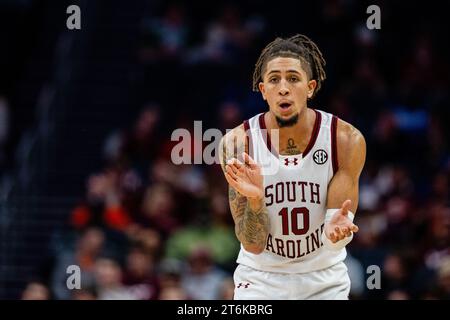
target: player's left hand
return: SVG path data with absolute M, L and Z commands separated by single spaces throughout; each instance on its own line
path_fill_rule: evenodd
M 358 232 L 359 228 L 348 218 L 348 212 L 351 204 L 351 200 L 346 200 L 338 211 L 335 212 L 330 221 L 325 224 L 324 229 L 325 235 L 334 243 L 352 235 L 352 232 Z
M 248 198 L 259 199 L 257 200 L 263 199 L 264 195 L 263 179 L 262 172 L 260 165 L 253 160 L 245 151 L 242 155 L 243 157 L 244 163 L 235 158 L 230 159 L 226 165 L 225 174 L 226 179 L 231 186 L 242 195 Z

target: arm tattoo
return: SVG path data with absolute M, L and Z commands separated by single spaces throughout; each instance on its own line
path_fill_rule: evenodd
M 229 190 L 229 202 L 231 211 L 234 218 L 236 219 L 244 214 L 244 211 L 247 205 L 247 201 L 246 197 L 242 196 L 235 190 L 230 185 Z
M 237 192 L 231 187 L 229 187 L 229 201 L 233 201 L 235 200 L 237 196 Z
M 238 223 L 236 226 L 236 232 L 239 238 L 243 244 L 256 245 L 259 247 L 265 248 L 268 234 L 269 224 L 269 219 L 267 209 L 264 204 L 258 211 L 253 211 L 247 203 L 244 214 L 240 218 Z
M 252 210 L 249 205 L 246 197 L 239 194 L 233 187 L 229 186 L 229 202 L 232 215 L 235 222 L 235 231 L 238 238 L 244 246 L 249 245 L 265 248 L 269 227 L 269 219 L 267 209 L 264 204 L 259 210 L 255 211 Z M 222 168 L 225 172 L 225 166 L 228 160 L 234 157 L 237 158 L 245 149 L 245 144 L 237 144 L 237 138 L 233 136 L 233 141 L 231 146 L 227 146 L 223 142 L 222 155 Z

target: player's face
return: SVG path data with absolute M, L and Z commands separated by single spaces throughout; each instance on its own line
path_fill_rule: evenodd
M 262 82 L 258 85 L 264 99 L 268 102 L 270 110 L 282 127 L 282 123 L 293 125 L 298 117 L 300 112 L 306 107 L 307 98 L 311 97 L 317 84 L 315 80 L 310 80 L 299 59 L 286 57 L 277 57 L 267 62 Z

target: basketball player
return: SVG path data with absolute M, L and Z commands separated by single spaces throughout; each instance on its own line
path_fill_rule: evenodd
M 316 95 L 326 77 L 324 69 L 325 61 L 316 44 L 303 34 L 286 39 L 277 38 L 263 50 L 256 64 L 253 79 L 253 90 L 259 90 L 269 107 L 269 111 L 257 115 L 227 133 L 220 143 L 221 151 L 220 158 L 225 177 L 229 185 L 229 202 L 235 225 L 236 235 L 242 245 L 237 261 L 238 266 L 234 274 L 235 288 L 234 299 L 348 299 L 350 282 L 344 262 L 346 255 L 345 247 L 359 229 L 353 222 L 358 203 L 358 181 L 365 161 L 366 147 L 362 134 L 350 124 L 328 113 L 308 107 L 306 103 Z M 278 143 L 274 143 L 275 132 L 278 137 Z

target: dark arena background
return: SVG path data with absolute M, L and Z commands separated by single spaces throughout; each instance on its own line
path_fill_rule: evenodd
M 202 121 L 202 128 L 230 129 L 267 108 L 259 93 L 251 91 L 253 67 L 263 47 L 276 37 L 305 33 L 319 45 L 326 60 L 327 81 L 311 106 L 334 114 L 358 127 L 367 141 L 367 159 L 360 181 L 360 202 L 355 221 L 360 230 L 348 247 L 347 263 L 352 284 L 350 299 L 450 299 L 450 234 L 449 79 L 448 12 L 443 1 L 430 2 L 333 0 L 284 2 L 238 1 L 75 1 L 0 0 L 0 299 L 83 299 L 184 300 L 232 299 L 234 287 L 232 276 L 239 247 L 228 205 L 227 186 L 219 165 L 197 164 L 174 165 L 171 160 L 172 132 L 181 127 L 194 133 L 194 121 Z M 368 29 L 368 5 L 380 6 L 380 29 Z M 80 7 L 80 29 L 68 30 L 69 5 Z M 81 289 L 69 290 L 67 284 L 78 266 L 81 271 Z M 376 268 L 381 271 L 380 288 L 371 288 L 366 284 Z M 191 145 L 202 145 L 201 136 L 195 136 Z

